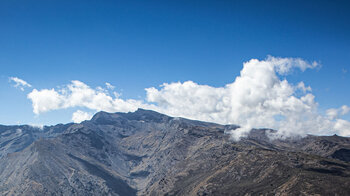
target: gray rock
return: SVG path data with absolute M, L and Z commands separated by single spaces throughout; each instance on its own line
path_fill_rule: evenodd
M 133 113 L 113 113 L 99 112 L 89 121 L 85 121 L 80 124 L 59 125 L 40 129 L 27 126 L 0 126 L 1 157 L 0 162 L 0 195 L 7 195 L 304 195 L 350 195 L 350 139 L 337 136 L 311 136 L 286 140 L 270 140 L 266 135 L 267 129 L 254 129 L 248 137 L 238 142 L 231 141 L 225 130 L 238 128 L 234 125 L 222 125 L 171 117 L 152 111 L 140 109 Z

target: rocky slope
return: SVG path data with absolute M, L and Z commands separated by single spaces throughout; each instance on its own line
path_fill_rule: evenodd
M 0 126 L 0 195 L 7 195 L 261 195 L 350 195 L 350 139 L 337 136 L 312 136 L 290 140 L 269 140 L 265 133 L 269 130 L 253 130 L 249 137 L 237 142 L 231 141 L 224 131 L 238 127 L 233 125 L 221 125 L 171 117 L 151 111 L 140 109 L 133 113 L 111 113 L 99 112 L 91 120 L 76 124 L 58 125 L 41 129 L 28 126 Z

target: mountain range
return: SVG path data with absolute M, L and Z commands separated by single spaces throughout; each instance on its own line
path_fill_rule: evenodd
M 34 127 L 26 125 L 20 126 L 0 126 L 0 195 L 7 195 L 126 195 L 291 195 L 350 195 L 350 138 L 337 136 L 309 136 L 297 138 L 271 140 L 266 133 L 274 130 L 267 129 L 253 129 L 247 137 L 237 141 L 232 141 L 226 131 L 237 129 L 238 125 L 223 125 L 169 116 L 148 110 L 139 109 L 135 112 L 123 113 L 112 113 L 100 112 L 94 115 L 92 119 L 78 124 L 59 124 L 54 126 Z

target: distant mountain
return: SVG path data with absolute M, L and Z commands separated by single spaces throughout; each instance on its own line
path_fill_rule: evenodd
M 70 124 L 39 128 L 28 126 L 0 126 L 0 195 L 155 195 L 350 195 L 350 138 L 336 136 L 312 136 L 290 140 L 270 140 L 266 135 L 266 129 L 253 129 L 249 136 L 238 142 L 231 141 L 225 130 L 238 128 L 234 125 L 222 125 L 171 117 L 152 111 L 140 109 L 132 113 L 113 113 L 99 112 L 89 121 L 85 121 L 79 124 Z

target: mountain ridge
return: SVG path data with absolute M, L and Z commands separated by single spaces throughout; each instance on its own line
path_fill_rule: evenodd
M 91 120 L 76 124 L 59 125 L 40 129 L 25 127 L 0 126 L 0 153 L 0 194 L 5 195 L 132 195 L 250 195 L 260 194 L 267 195 L 289 195 L 312 194 L 328 195 L 333 194 L 350 194 L 350 138 L 335 136 L 310 136 L 293 140 L 269 140 L 265 133 L 267 129 L 253 129 L 249 136 L 237 142 L 231 140 L 224 130 L 239 128 L 235 125 L 223 125 L 172 117 L 153 111 L 140 109 L 134 112 L 118 113 L 97 112 Z M 17 129 L 23 129 L 20 134 Z

